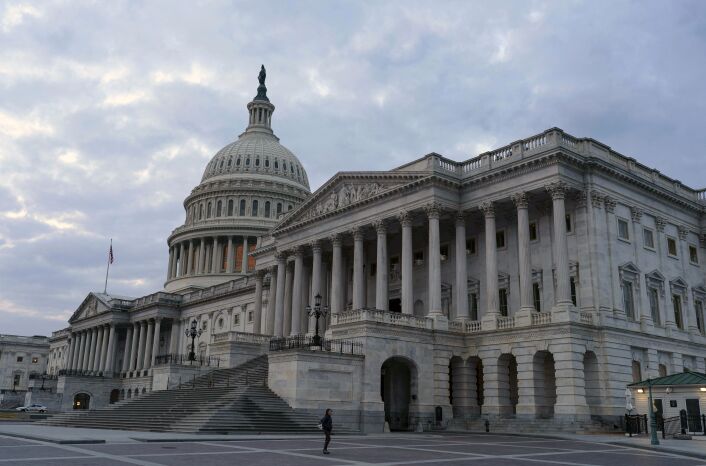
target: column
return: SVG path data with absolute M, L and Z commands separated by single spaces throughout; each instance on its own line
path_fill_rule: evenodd
M 270 282 L 268 293 L 268 297 L 267 316 L 265 328 L 263 333 L 269 335 L 274 335 L 275 323 L 275 311 L 278 279 L 277 278 L 277 267 L 273 266 L 269 268 Z
M 554 248 L 555 271 L 556 287 L 556 306 L 570 307 L 572 304 L 570 293 L 568 249 L 566 226 L 566 219 L 564 200 L 567 189 L 567 185 L 560 181 L 549 183 L 546 187 L 552 198 L 553 206 Z
M 456 312 L 455 319 L 461 321 L 468 320 L 469 316 L 468 295 L 467 267 L 466 248 L 466 229 L 465 225 L 466 221 L 463 211 L 459 211 L 456 216 L 455 227 L 456 225 L 456 246 L 455 244 L 456 254 L 455 262 L 456 268 L 456 294 L 455 298 L 456 304 Z
M 170 342 L 169 353 L 172 354 L 177 354 L 179 350 L 178 342 L 180 334 L 179 321 L 176 319 L 172 319 L 170 338 Z
M 205 238 L 201 238 L 198 252 L 198 256 L 197 273 L 199 274 L 203 274 L 205 270 Z
M 402 313 L 410 315 L 413 314 L 413 256 L 412 233 L 412 218 L 409 212 L 404 211 L 398 215 L 402 230 L 401 272 L 401 305 Z
M 211 273 L 214 274 L 218 273 L 220 269 L 219 265 L 218 254 L 218 237 L 215 236 L 212 238 L 213 244 L 212 248 Z
M 263 287 L 264 271 L 257 271 L 255 275 L 255 300 L 254 307 L 253 330 L 253 334 L 261 334 L 262 306 Z
M 137 370 L 137 354 L 139 347 L 139 341 L 141 337 L 140 332 L 140 323 L 134 323 L 133 326 L 132 338 L 130 355 L 129 360 L 129 370 L 133 371 Z
M 233 257 L 233 236 L 229 234 L 228 239 L 227 248 L 227 265 L 226 272 L 229 273 L 233 273 L 234 262 Z
M 275 257 L 277 261 L 276 291 L 275 306 L 274 333 L 274 337 L 283 337 L 284 317 L 284 295 L 286 265 L 286 255 L 283 253 L 277 253 Z
M 177 268 L 179 259 L 178 255 L 178 251 L 174 245 L 172 249 L 174 253 L 173 262 L 172 260 L 171 278 L 177 278 Z
M 99 340 L 100 351 L 99 352 L 99 357 L 97 365 L 97 370 L 102 373 L 105 369 L 105 363 L 108 350 L 108 331 L 109 329 L 105 326 L 101 326 L 100 331 L 101 337 Z
M 301 327 L 300 329 L 302 311 L 301 307 L 303 282 L 303 247 L 298 247 L 295 251 L 294 271 L 292 287 L 291 324 L 291 335 L 297 335 L 301 333 Z
M 146 321 L 142 321 L 138 324 L 140 325 L 139 332 L 139 340 L 137 352 L 136 357 L 136 370 L 141 371 L 144 367 L 144 358 L 146 338 Z
M 97 328 L 93 327 L 90 331 L 89 345 L 87 349 L 88 354 L 88 358 L 85 365 L 85 370 L 89 371 L 93 371 L 93 367 L 95 362 L 96 355 L 97 333 Z
M 143 368 L 148 369 L 151 367 L 152 355 L 153 339 L 154 321 L 149 319 L 147 326 L 146 341 L 145 340 L 144 353 Z
M 248 269 L 248 237 L 244 235 L 243 242 L 243 246 L 242 263 L 241 270 L 243 274 L 247 273 Z
M 313 307 L 315 303 L 315 298 L 317 294 L 322 296 L 322 306 L 326 304 L 323 299 L 322 274 L 322 253 L 321 244 L 319 240 L 312 242 L 312 262 L 311 285 L 311 294 L 310 305 Z M 316 320 L 313 315 L 309 316 L 308 325 L 308 333 L 314 333 Z M 326 320 L 324 319 L 320 319 L 320 324 Z
M 167 280 L 169 280 L 173 277 L 171 273 L 174 260 L 174 253 L 173 248 L 169 247 L 169 257 L 167 275 Z
M 428 265 L 429 281 L 429 307 L 428 316 L 440 316 L 443 314 L 441 308 L 441 269 L 440 246 L 439 218 L 440 216 L 440 206 L 435 203 L 426 206 L 425 209 L 428 219 L 429 239 L 428 249 L 429 249 L 428 257 L 429 261 Z
M 130 360 L 131 354 L 130 350 L 132 345 L 133 327 L 128 327 L 126 331 L 126 338 L 124 351 L 123 358 L 123 362 L 121 372 L 126 372 L 130 370 Z
M 494 320 L 499 316 L 498 299 L 498 284 L 497 261 L 496 231 L 494 206 L 492 202 L 484 202 L 480 207 L 484 214 L 485 222 L 486 282 L 486 315 Z
M 160 341 L 161 323 L 162 318 L 158 316 L 155 320 L 154 334 L 153 343 L 151 354 L 151 359 L 150 366 L 154 368 L 156 357 L 158 356 L 159 350 Z
M 512 198 L 517 210 L 518 251 L 520 290 L 520 311 L 525 313 L 535 311 L 534 306 L 532 292 L 532 285 L 530 255 L 529 222 L 528 209 L 528 202 L 526 192 L 515 193 Z
M 185 243 L 181 241 L 180 246 L 179 252 L 178 269 L 178 276 L 181 277 L 185 276 L 186 272 L 186 260 Z
M 354 247 L 353 293 L 353 301 L 352 308 L 355 310 L 361 309 L 365 307 L 364 285 L 365 276 L 364 273 L 364 235 L 362 230 L 359 226 L 353 229 Z
M 343 288 L 344 284 L 344 273 L 342 253 L 342 238 L 340 234 L 336 234 L 331 237 L 332 245 L 332 266 L 331 289 L 331 300 L 330 298 L 331 313 L 336 314 L 344 310 L 343 298 L 344 296 Z
M 71 332 L 73 333 L 70 333 L 70 340 L 69 351 L 66 364 L 65 365 L 64 369 L 68 369 L 68 370 L 72 369 L 73 361 L 75 353 L 76 339 L 75 333 Z
M 73 369 L 78 371 L 83 370 L 83 364 L 85 357 L 85 348 L 86 344 L 85 331 L 81 331 L 79 335 L 80 340 L 79 345 L 79 351 L 76 365 L 77 366 Z
M 188 250 L 188 260 L 187 275 L 192 275 L 196 272 L 197 268 L 194 264 L 194 255 L 195 249 L 194 242 L 193 240 L 189 240 L 188 245 L 189 243 Z
M 388 272 L 387 233 L 387 228 L 384 220 L 377 220 L 374 224 L 377 233 L 376 270 L 376 301 L 375 308 L 381 310 L 389 310 L 388 287 Z
M 104 330 L 103 326 L 98 326 L 96 332 L 97 330 L 97 338 L 95 346 L 95 354 L 93 360 L 93 371 L 97 373 L 100 369 L 100 364 L 103 350 Z
M 116 350 L 115 325 L 111 324 L 109 327 L 108 335 L 107 356 L 106 356 L 104 372 L 112 377 L 113 371 L 115 348 Z

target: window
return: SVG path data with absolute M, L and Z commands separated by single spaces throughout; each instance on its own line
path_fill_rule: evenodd
M 666 377 L 667 375 L 667 369 L 666 365 L 662 364 L 659 364 L 658 367 L 658 373 L 659 377 Z
M 500 314 L 503 316 L 508 316 L 508 310 L 507 289 L 503 288 L 499 290 L 499 306 Z
M 372 263 L 370 266 L 370 275 L 371 277 L 376 275 L 377 269 L 376 263 Z
M 293 207 L 292 204 L 289 204 L 288 207 L 288 211 L 291 211 Z
M 210 218 L 212 213 L 212 206 L 210 202 L 207 205 L 207 215 L 206 213 L 207 218 Z
M 504 229 L 500 231 L 496 232 L 496 246 L 499 250 L 500 249 L 505 247 L 505 234 Z
M 633 286 L 632 282 L 627 281 L 623 281 L 623 302 L 624 308 L 626 315 L 629 320 L 635 320 L 634 298 L 633 293 Z
M 200 221 L 203 217 L 203 205 L 202 203 L 199 207 L 199 217 L 198 217 Z
M 692 245 L 689 245 L 689 252 L 690 262 L 693 264 L 698 264 L 698 252 L 696 247 Z
M 654 325 L 661 325 L 660 319 L 659 300 L 659 293 L 657 289 L 650 287 L 648 289 L 648 293 L 650 308 L 651 317 L 653 321 Z
M 243 199 L 240 200 L 239 212 L 239 216 L 245 216 L 246 206 L 246 201 Z
M 471 320 L 475 321 L 478 320 L 478 294 L 476 293 L 471 293 L 470 296 L 470 316 Z
M 260 160 L 258 156 L 255 161 L 255 166 L 258 167 L 260 166 Z
M 236 161 L 236 166 L 240 166 L 241 162 L 241 160 L 239 157 Z
M 23 356 L 17 356 L 16 362 L 23 362 Z
M 229 216 L 233 216 L 234 212 L 234 204 L 233 200 L 229 200 L 228 204 L 228 208 L 227 215 Z
M 32 357 L 32 364 L 37 364 L 39 362 L 39 358 L 37 357 Z
M 541 312 L 541 293 L 539 285 L 539 283 L 533 283 L 533 301 L 534 307 L 537 312 Z
M 671 296 L 674 310 L 674 318 L 676 326 L 680 329 L 683 329 L 682 312 L 681 296 L 675 294 Z
M 277 203 L 276 212 L 277 216 L 281 215 L 282 213 L 282 203 Z
M 222 201 L 219 200 L 217 203 L 216 212 L 216 217 L 220 217 L 221 216 L 222 206 Z
M 265 168 L 269 168 L 270 165 L 269 158 L 265 158 L 265 163 L 264 161 Z
M 620 218 L 619 217 L 617 221 L 618 223 L 618 238 L 623 240 L 628 241 L 630 240 L 629 235 L 629 231 L 628 224 L 627 220 Z
M 537 223 L 533 222 L 529 224 L 529 237 L 530 241 L 536 241 L 538 238 L 538 232 Z
M 219 329 L 222 329 L 224 326 L 224 321 L 222 317 L 218 319 L 218 325 Z
M 274 167 L 276 171 L 277 170 L 279 169 L 279 163 L 277 159 L 276 159 L 274 163 Z
M 632 360 L 632 373 L 633 383 L 636 383 L 641 381 L 642 380 L 641 371 L 641 366 L 640 362 Z
M 271 214 L 271 205 L 270 201 L 266 201 L 265 204 L 265 209 L 264 216 L 267 218 L 269 218 Z
M 14 377 L 13 386 L 17 386 L 20 385 L 21 379 L 21 374 L 15 374 Z
M 654 238 L 654 234 L 652 230 L 650 229 L 644 228 L 643 231 L 643 244 L 645 248 L 653 250 L 655 249 Z
M 206 320 L 205 319 L 202 323 L 202 330 L 207 330 L 208 325 Z
M 466 254 L 471 255 L 476 254 L 476 239 L 474 238 L 468 238 L 466 241 Z
M 573 230 L 573 225 L 572 218 L 571 214 L 566 214 L 565 219 L 566 225 L 566 229 L 567 233 L 571 233 Z
M 254 311 L 249 311 L 248 314 L 248 321 L 249 323 L 253 322 L 254 315 Z
M 414 264 L 416 265 L 420 265 L 424 263 L 424 255 L 423 251 L 416 251 L 414 254 Z
M 576 285 L 575 277 L 570 277 L 570 289 L 571 299 L 574 306 L 577 306 L 577 302 Z
M 678 256 L 677 255 L 677 248 L 676 241 L 673 237 L 668 237 L 667 240 L 667 245 L 668 255 L 674 257 Z
M 251 214 L 253 217 L 257 217 L 258 215 L 258 200 L 253 200 L 252 203 L 252 209 Z
M 448 245 L 441 245 L 440 248 L 440 257 L 441 261 L 443 261 L 447 260 L 448 256 Z
M 696 318 L 697 327 L 700 333 L 703 335 L 705 334 L 704 328 L 704 324 L 703 307 L 702 301 L 698 300 L 694 302 Z
M 250 166 L 250 159 L 251 158 L 247 157 L 245 163 L 246 166 Z
M 240 325 L 240 314 L 235 314 L 234 317 L 234 325 L 236 326 Z

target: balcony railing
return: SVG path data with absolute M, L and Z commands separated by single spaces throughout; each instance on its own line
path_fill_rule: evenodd
M 382 323 L 393 325 L 427 329 L 433 329 L 433 319 L 424 317 L 418 317 L 411 315 L 374 309 L 359 309 L 357 310 L 350 310 L 332 315 L 332 325 L 338 325 L 364 321 Z
M 268 335 L 234 331 L 226 332 L 212 335 L 211 339 L 212 343 L 227 342 L 236 342 L 256 344 L 268 344 L 272 336 Z
M 352 339 L 326 339 L 321 337 L 317 338 L 313 336 L 301 335 L 283 338 L 271 338 L 269 345 L 270 351 L 283 351 L 297 349 L 328 352 L 334 353 L 363 355 L 363 344 L 359 341 Z

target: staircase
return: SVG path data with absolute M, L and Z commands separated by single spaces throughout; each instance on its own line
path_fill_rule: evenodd
M 290 406 L 267 387 L 268 362 L 265 354 L 234 368 L 215 370 L 175 389 L 150 392 L 137 398 L 121 401 L 108 407 L 91 411 L 75 411 L 56 415 L 39 423 L 44 425 L 149 431 L 166 431 L 192 433 L 266 432 L 289 433 L 310 433 L 317 432 L 318 419 L 309 415 L 295 412 Z

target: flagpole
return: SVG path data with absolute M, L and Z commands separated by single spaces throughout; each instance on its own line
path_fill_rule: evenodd
M 105 281 L 104 290 L 104 294 L 107 294 L 107 284 L 109 271 L 110 263 L 110 252 L 108 257 L 106 274 Z M 112 251 L 112 237 L 110 240 L 110 250 L 108 251 Z

